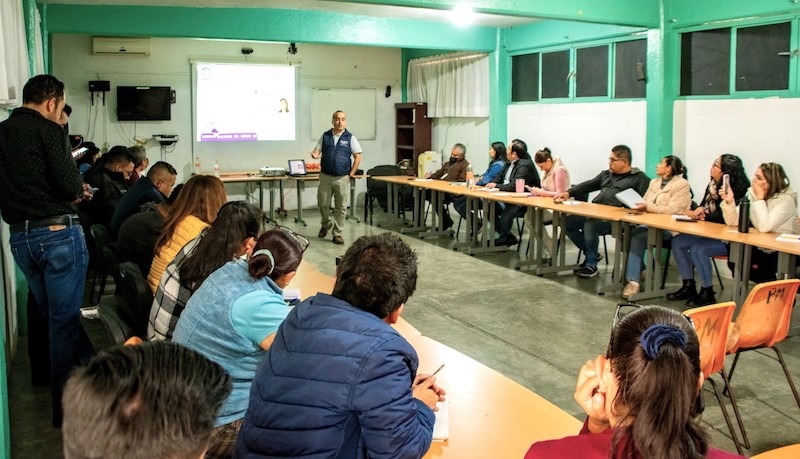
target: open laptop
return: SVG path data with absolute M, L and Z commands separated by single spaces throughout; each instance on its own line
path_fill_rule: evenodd
M 303 176 L 307 175 L 307 173 L 305 165 L 305 161 L 301 159 L 297 159 L 293 160 L 288 160 L 288 175 L 293 176 Z

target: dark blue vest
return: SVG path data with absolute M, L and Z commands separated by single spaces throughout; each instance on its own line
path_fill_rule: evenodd
M 327 131 L 323 134 L 321 166 L 321 172 L 333 176 L 341 176 L 349 174 L 351 166 L 351 158 L 352 152 L 350 143 L 352 135 L 346 128 L 339 139 L 337 144 L 334 145 L 333 129 Z

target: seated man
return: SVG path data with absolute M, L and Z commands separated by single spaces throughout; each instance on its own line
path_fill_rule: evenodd
M 496 179 L 485 186 L 489 188 L 497 188 L 502 191 L 516 191 L 516 181 L 520 179 L 524 180 L 525 185 L 539 187 L 542 183 L 523 141 L 514 140 L 508 148 L 507 157 L 508 161 Z M 527 207 L 503 203 L 495 202 L 495 229 L 498 234 L 498 238 L 494 244 L 498 246 L 511 246 L 520 242 L 511 232 L 514 219 L 525 215 Z
M 129 147 L 130 152 L 134 159 L 134 170 L 130 177 L 126 181 L 126 186 L 130 188 L 141 178 L 141 174 L 146 170 L 149 165 L 149 159 L 147 158 L 145 146 L 140 145 Z
M 221 367 L 195 352 L 176 344 L 163 342 L 154 342 L 133 346 L 117 347 L 98 355 L 86 366 L 75 371 L 66 384 L 63 400 L 64 410 L 63 433 L 65 459 L 102 458 L 204 458 L 214 421 L 232 388 L 231 379 Z
M 426 173 L 425 177 L 437 180 L 443 180 L 451 182 L 466 182 L 466 171 L 468 163 L 465 159 L 466 151 L 466 147 L 462 144 L 458 143 L 453 146 L 450 159 L 438 170 L 432 173 Z M 445 231 L 453 226 L 453 221 L 448 212 L 443 208 L 438 208 L 434 211 L 443 219 Z M 443 204 L 446 204 L 452 201 L 454 195 L 445 192 Z M 431 193 L 429 189 L 426 194 L 426 200 L 431 201 Z
M 140 178 L 122 197 L 113 213 L 109 227 L 112 237 L 116 238 L 122 223 L 130 216 L 140 211 L 141 206 L 149 202 L 158 203 L 164 202 L 171 193 L 176 181 L 177 173 L 173 166 L 160 160 L 152 166 L 145 177 Z
M 555 203 L 562 202 L 572 197 L 583 197 L 594 191 L 601 191 L 591 202 L 623 208 L 624 204 L 617 199 L 616 194 L 629 188 L 633 189 L 643 196 L 649 187 L 650 179 L 645 173 L 636 168 L 631 168 L 631 149 L 625 145 L 618 145 L 612 148 L 609 158 L 609 168 L 603 171 L 593 178 L 573 186 L 566 191 L 558 194 L 554 198 Z M 611 233 L 611 222 L 593 219 L 570 214 L 567 218 L 567 236 L 577 247 L 585 253 L 585 260 L 575 272 L 579 277 L 590 278 L 597 276 L 599 236 Z
M 340 263 L 332 295 L 320 293 L 294 307 L 280 328 L 270 350 L 260 364 L 251 388 L 249 407 L 237 441 L 235 457 L 314 457 L 360 459 L 371 457 L 421 458 L 430 446 L 434 421 L 434 408 L 445 392 L 436 386 L 434 376 L 417 374 L 418 360 L 415 349 L 390 325 L 398 320 L 406 302 L 417 286 L 417 255 L 396 235 L 385 233 L 378 235 L 361 237 L 348 249 Z
M 86 174 L 85 181 L 92 187 L 97 188 L 91 200 L 82 202 L 79 207 L 80 211 L 88 217 L 86 222 L 82 221 L 86 228 L 94 224 L 100 224 L 109 227 L 114 211 L 120 200 L 127 190 L 125 183 L 126 179 L 131 175 L 134 169 L 134 160 L 126 146 L 115 146 L 98 160 L 97 164 Z

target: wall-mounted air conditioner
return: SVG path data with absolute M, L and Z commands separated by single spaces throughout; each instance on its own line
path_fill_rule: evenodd
M 149 56 L 151 51 L 150 38 L 111 37 L 93 37 L 93 54 L 98 55 L 128 55 Z

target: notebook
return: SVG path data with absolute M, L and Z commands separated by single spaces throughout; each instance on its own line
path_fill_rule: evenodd
M 432 438 L 433 441 L 445 441 L 449 439 L 449 401 L 445 400 L 445 401 L 437 403 L 438 411 L 435 412 L 435 421 Z
M 305 165 L 305 161 L 301 159 L 294 160 L 288 160 L 288 170 L 290 176 L 303 176 L 307 175 L 306 167 Z
M 624 204 L 629 208 L 633 209 L 639 204 L 644 203 L 644 199 L 638 192 L 631 188 L 628 188 L 616 194 L 617 199 Z

